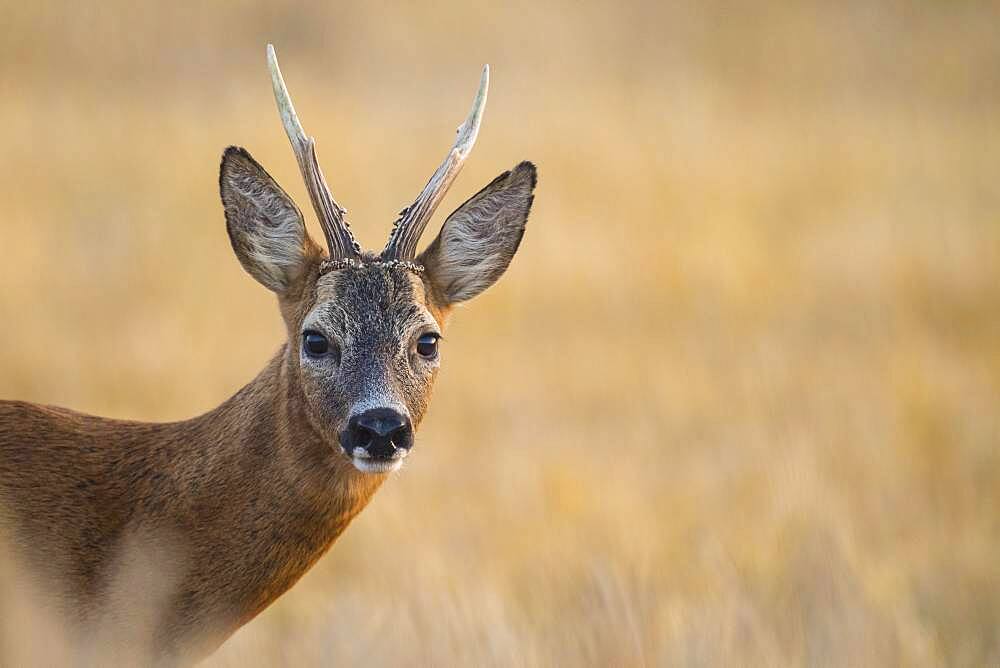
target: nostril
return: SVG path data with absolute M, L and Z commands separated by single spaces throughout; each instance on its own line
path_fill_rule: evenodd
M 390 440 L 394 442 L 398 446 L 403 447 L 405 438 L 409 431 L 408 427 L 406 425 L 402 425 L 387 435 Z
M 359 425 L 355 431 L 356 437 L 356 445 L 362 447 L 368 447 L 377 435 L 370 430 Z

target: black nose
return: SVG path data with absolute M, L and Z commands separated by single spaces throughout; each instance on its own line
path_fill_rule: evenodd
M 356 448 L 361 447 L 374 459 L 391 459 L 397 449 L 409 449 L 412 445 L 412 431 L 409 418 L 392 409 L 384 408 L 377 408 L 368 410 L 351 418 L 346 429 L 341 435 L 341 443 L 347 453 L 353 456 Z

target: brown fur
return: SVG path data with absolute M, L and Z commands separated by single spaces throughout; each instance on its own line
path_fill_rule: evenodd
M 442 331 L 453 303 L 472 297 L 493 283 L 509 264 L 523 233 L 534 182 L 534 167 L 522 164 L 471 200 L 477 207 L 452 214 L 464 226 L 456 244 L 441 236 L 422 259 L 429 267 L 421 274 L 366 254 L 358 266 L 320 274 L 323 252 L 307 237 L 300 214 L 291 200 L 245 151 L 230 148 L 222 166 L 222 192 L 233 248 L 249 273 L 277 293 L 289 340 L 256 378 L 214 411 L 183 422 L 152 424 L 93 417 L 66 409 L 0 400 L 0 536 L 29 577 L 82 637 L 112 620 L 112 640 L 121 641 L 143 633 L 151 655 L 166 661 L 194 659 L 211 651 L 293 585 L 323 555 L 387 477 L 358 471 L 338 444 L 338 433 L 359 401 L 388 397 L 404 409 L 416 429 L 425 412 L 438 362 L 417 358 L 413 345 L 423 331 Z M 343 349 L 338 362 L 306 360 L 299 345 L 305 325 L 321 329 Z M 140 629 L 123 605 L 154 594 L 130 588 L 120 575 L 134 570 L 155 584 L 160 598 Z M 448 265 L 446 284 L 434 267 Z
M 110 585 L 120 546 L 129 532 L 166 537 L 172 560 L 179 561 L 179 584 L 158 626 L 153 648 L 158 652 L 176 652 L 182 643 L 196 643 L 210 650 L 289 588 L 328 548 L 375 492 L 385 476 L 361 473 L 308 426 L 279 353 L 256 379 L 216 410 L 192 420 L 166 424 L 143 424 L 86 416 L 72 411 L 17 402 L 0 402 L 0 486 L 14 523 L 10 531 L 22 559 L 36 566 L 35 576 L 59 585 L 57 593 L 81 620 L 99 622 L 105 587 Z

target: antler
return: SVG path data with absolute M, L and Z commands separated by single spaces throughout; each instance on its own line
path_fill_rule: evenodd
M 314 139 L 306 135 L 299 121 L 282 76 L 273 45 L 267 44 L 267 58 L 275 97 L 282 123 L 292 147 L 311 200 L 326 239 L 331 259 L 361 256 L 361 249 L 351 233 L 344 217 L 346 211 L 333 199 L 317 159 Z
M 489 66 L 485 65 L 482 72 L 480 85 L 468 116 L 458 129 L 455 143 L 445 159 L 435 172 L 414 203 L 402 211 L 399 218 L 396 222 L 387 244 L 381 255 L 383 259 L 411 260 L 415 255 L 417 243 L 430 218 L 462 167 L 475 143 L 485 106 L 489 84 Z

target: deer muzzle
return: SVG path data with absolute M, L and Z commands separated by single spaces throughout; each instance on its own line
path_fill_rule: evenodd
M 367 472 L 383 472 L 396 469 L 408 453 L 413 444 L 413 432 L 410 419 L 396 410 L 388 408 L 374 408 L 353 416 L 349 420 L 347 426 L 340 434 L 341 446 L 358 469 Z

